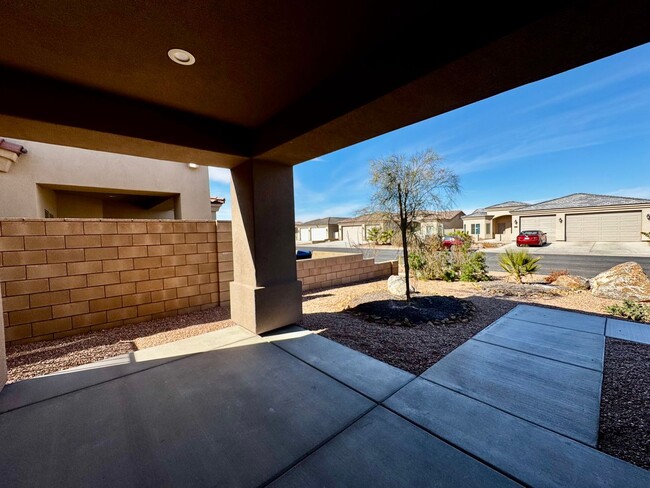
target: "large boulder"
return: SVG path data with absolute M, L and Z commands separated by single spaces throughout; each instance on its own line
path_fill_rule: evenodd
M 619 300 L 630 299 L 638 301 L 650 301 L 650 280 L 638 263 L 632 262 L 626 262 L 615 266 L 591 279 L 590 282 L 592 292 L 595 296 Z
M 387 285 L 388 290 L 391 294 L 402 297 L 406 295 L 406 281 L 404 277 L 396 275 L 393 275 L 388 278 Z M 415 291 L 412 285 L 411 287 L 411 292 Z
M 583 277 L 579 276 L 565 275 L 561 275 L 555 280 L 554 285 L 570 290 L 574 291 L 583 290 L 587 290 L 590 288 L 590 284 L 589 280 Z

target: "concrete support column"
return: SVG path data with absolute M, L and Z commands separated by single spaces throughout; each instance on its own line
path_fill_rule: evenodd
M 0 291 L 0 391 L 6 383 L 7 379 L 7 371 L 6 352 L 5 345 L 4 322 L 3 317 L 2 296 Z
M 250 160 L 231 170 L 232 179 L 231 192 L 234 280 L 230 285 L 231 318 L 242 326 L 258 334 L 288 325 L 300 320 L 302 313 L 301 283 L 297 279 L 295 251 L 295 229 L 293 178 L 293 171 L 291 167 L 260 160 Z

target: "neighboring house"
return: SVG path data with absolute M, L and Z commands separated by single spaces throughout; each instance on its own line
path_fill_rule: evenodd
M 397 228 L 394 222 L 386 220 L 385 215 L 378 213 L 369 213 L 357 217 L 343 220 L 339 224 L 339 233 L 341 240 L 352 244 L 367 243 L 367 232 L 372 228 L 378 228 L 382 230 Z M 415 220 L 416 231 L 420 233 L 423 237 L 435 234 L 441 236 L 454 230 L 458 230 L 462 228 L 462 218 L 464 212 L 459 210 L 437 212 L 431 211 L 424 211 L 419 213 Z
M 147 219 L 187 219 L 208 220 L 212 216 L 209 189 L 208 167 L 68 147 L 25 141 L 1 141 L 0 146 L 0 217 L 47 218 L 124 218 Z
M 418 216 L 416 220 L 420 227 L 420 233 L 423 237 L 426 236 L 434 235 L 442 236 L 456 230 L 461 230 L 463 227 L 463 222 L 462 217 L 466 214 L 460 210 L 450 210 L 452 211 L 430 212 L 423 212 Z
M 509 202 L 477 210 L 463 218 L 465 230 L 472 234 L 475 239 L 499 239 L 506 242 L 514 240 L 519 231 L 532 230 L 540 230 L 546 233 L 548 242 L 560 241 L 577 242 L 609 241 L 628 242 L 648 240 L 641 232 L 650 232 L 650 199 L 580 193 L 566 196 L 530 205 L 519 202 Z
M 325 218 L 317 219 L 302 223 L 296 224 L 297 230 L 297 240 L 301 242 L 314 242 L 332 240 L 337 240 L 339 236 L 339 222 L 346 220 L 346 217 L 327 217 Z
M 468 215 L 462 216 L 463 226 L 463 230 L 467 232 L 476 240 L 494 239 L 504 242 L 509 242 L 513 240 L 518 232 L 513 233 L 513 220 L 511 212 L 513 210 L 528 205 L 524 202 L 512 201 L 507 201 L 484 208 L 478 209 Z
M 211 210 L 212 220 L 217 220 L 217 215 L 220 208 L 225 202 L 226 201 L 225 197 L 211 197 L 210 200 L 210 204 Z
M 369 229 L 374 227 L 382 229 L 389 227 L 392 223 L 386 222 L 384 216 L 379 213 L 370 213 L 343 220 L 338 223 L 340 240 L 346 242 L 350 245 L 353 245 L 367 242 L 366 234 Z

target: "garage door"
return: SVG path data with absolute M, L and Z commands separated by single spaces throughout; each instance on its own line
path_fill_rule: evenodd
M 566 215 L 566 235 L 567 241 L 641 241 L 641 211 L 634 212 L 603 213 Z
M 342 228 L 342 240 L 350 244 L 356 244 L 364 242 L 363 235 L 363 231 L 362 226 L 347 226 Z
M 550 216 L 522 217 L 520 219 L 520 227 L 521 231 L 530 230 L 540 230 L 547 234 L 547 242 L 551 242 L 555 241 L 556 235 L 556 231 L 555 214 Z
M 310 230 L 307 228 L 303 229 L 300 229 L 300 241 L 303 242 L 307 242 L 311 240 L 310 237 Z
M 312 241 L 320 241 L 325 240 L 328 238 L 327 233 L 327 228 L 312 228 Z

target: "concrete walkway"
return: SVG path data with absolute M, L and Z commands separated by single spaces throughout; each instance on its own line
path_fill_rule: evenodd
M 595 442 L 605 322 L 590 316 L 520 306 L 432 367 L 419 378 L 295 326 L 261 337 L 236 327 L 115 358 L 58 374 L 8 385 L 0 396 L 0 477 L 3 487 L 29 486 L 391 486 L 650 486 L 650 472 L 598 452 L 590 446 Z

